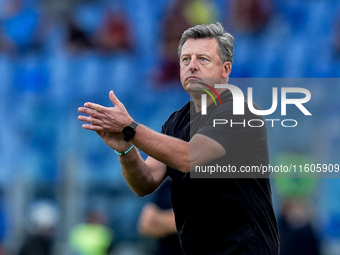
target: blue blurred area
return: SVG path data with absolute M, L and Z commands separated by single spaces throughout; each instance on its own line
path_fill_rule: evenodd
M 77 118 L 77 108 L 86 102 L 91 101 L 108 106 L 112 105 L 108 97 L 109 90 L 113 90 L 135 120 L 157 131 L 170 114 L 190 99 L 182 89 L 178 80 L 167 86 L 157 88 L 152 81 L 152 73 L 159 63 L 161 38 L 160 24 L 171 1 L 146 0 L 140 1 L 79 1 L 69 7 L 71 15 L 87 35 L 95 35 L 107 9 L 124 11 L 132 31 L 133 46 L 130 50 L 105 53 L 87 49 L 77 53 L 67 50 L 67 31 L 65 18 L 52 15 L 48 20 L 48 1 L 35 1 L 34 5 L 26 4 L 21 11 L 7 11 L 8 0 L 0 3 L 0 32 L 6 43 L 0 44 L 0 167 L 0 239 L 13 251 L 17 243 L 22 241 L 26 221 L 25 208 L 34 201 L 47 197 L 59 205 L 61 222 L 57 231 L 61 254 L 70 254 L 66 247 L 68 230 L 83 219 L 89 208 L 105 211 L 109 217 L 110 226 L 115 233 L 115 242 L 138 244 L 139 236 L 136 229 L 137 221 L 141 208 L 150 198 L 139 198 L 130 191 L 121 174 L 118 158 L 94 133 L 83 130 Z M 235 32 L 235 53 L 231 78 L 340 78 L 340 61 L 333 59 L 333 42 L 335 31 L 333 26 L 339 14 L 340 0 L 286 1 L 274 0 L 273 4 L 275 12 L 272 21 L 262 32 L 255 34 Z M 340 147 L 340 105 L 339 101 L 340 85 L 338 81 L 306 85 L 312 94 L 312 102 L 308 106 L 313 114 L 313 121 L 304 123 L 303 129 L 292 132 L 278 128 L 269 129 L 271 155 L 272 159 L 287 151 L 293 151 L 308 154 L 321 163 L 339 163 Z M 319 179 L 311 198 L 316 207 L 315 223 L 320 232 L 320 238 L 326 244 L 340 243 L 340 182 L 336 179 Z M 255 94 L 256 102 L 265 109 L 271 105 L 260 105 L 268 100 L 272 94 L 260 85 Z M 213 0 L 220 18 L 226 18 L 228 0 Z M 280 199 L 273 183 L 274 199 L 278 211 Z M 325 254 L 339 254 L 329 250 L 325 249 Z

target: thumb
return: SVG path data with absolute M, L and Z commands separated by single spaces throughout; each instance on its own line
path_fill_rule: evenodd
M 121 103 L 112 90 L 109 92 L 109 97 L 112 103 L 116 106 L 121 105 Z

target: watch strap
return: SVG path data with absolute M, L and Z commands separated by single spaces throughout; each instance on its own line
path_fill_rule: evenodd
M 134 121 L 132 121 L 132 123 L 128 126 L 131 126 L 135 131 L 136 127 L 140 124 Z

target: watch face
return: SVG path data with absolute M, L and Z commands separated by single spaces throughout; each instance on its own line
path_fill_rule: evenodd
M 135 134 L 135 130 L 131 127 L 127 127 L 124 133 L 126 136 L 130 138 L 131 137 Z
M 124 128 L 123 131 L 124 139 L 125 141 L 129 141 L 135 134 L 135 130 L 130 126 L 128 126 Z

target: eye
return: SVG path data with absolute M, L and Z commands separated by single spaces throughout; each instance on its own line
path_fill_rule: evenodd
M 187 64 L 190 62 L 190 58 L 189 57 L 185 57 L 182 59 L 182 63 Z
M 209 60 L 204 57 L 200 57 L 199 60 L 203 62 L 206 61 L 207 61 Z

